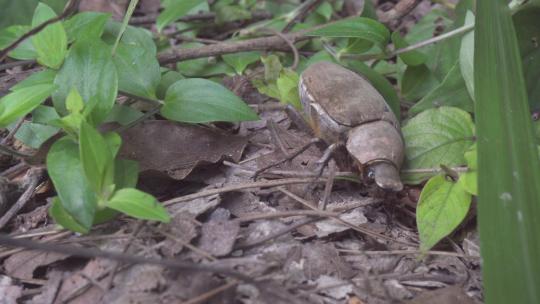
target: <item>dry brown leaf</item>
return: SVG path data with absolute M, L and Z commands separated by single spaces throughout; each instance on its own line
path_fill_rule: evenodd
M 196 125 L 181 124 L 170 121 L 149 121 L 140 124 L 121 133 L 123 143 L 120 152 L 120 157 L 138 161 L 142 171 L 158 171 L 166 174 L 174 179 L 181 180 L 200 164 L 209 163 L 215 163 L 223 159 L 230 159 L 236 162 L 240 158 L 247 143 L 246 138 L 231 135 Z
M 13 254 L 4 262 L 4 268 L 6 273 L 12 277 L 22 279 L 34 279 L 34 272 L 38 267 L 50 265 L 50 264 L 60 260 L 66 259 L 68 256 L 61 254 L 47 252 L 37 251 L 24 251 Z

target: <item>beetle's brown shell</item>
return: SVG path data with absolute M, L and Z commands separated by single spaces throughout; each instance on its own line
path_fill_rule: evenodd
M 326 62 L 318 62 L 308 67 L 301 75 L 300 93 L 306 97 L 317 102 L 333 120 L 341 124 L 351 127 L 357 126 L 367 122 L 378 120 L 386 120 L 398 127 L 398 122 L 393 113 L 381 95 L 371 84 L 371 83 L 359 75 L 334 63 Z M 309 107 L 304 103 L 304 110 L 310 111 Z
M 404 158 L 403 147 L 404 143 L 400 132 L 389 122 L 380 120 L 364 124 L 358 127 L 354 128 L 349 132 L 346 147 L 349 152 L 355 159 L 359 163 L 363 165 L 369 164 L 380 160 L 384 161 L 388 161 L 395 165 L 398 170 L 401 166 Z

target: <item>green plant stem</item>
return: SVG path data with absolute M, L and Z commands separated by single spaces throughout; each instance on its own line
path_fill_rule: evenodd
M 121 28 L 121 29 L 118 34 L 116 40 L 112 49 L 112 56 L 114 56 L 119 43 L 123 34 L 127 28 L 130 19 L 138 3 L 138 0 L 131 0 L 125 15 L 123 21 Z

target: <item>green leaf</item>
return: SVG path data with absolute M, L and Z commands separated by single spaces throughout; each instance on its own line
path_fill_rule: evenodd
M 465 34 L 462 39 L 461 44 L 459 59 L 460 69 L 468 91 L 470 97 L 474 100 L 474 31 Z M 474 24 L 475 18 L 472 12 L 467 11 L 465 22 L 466 25 Z
M 443 165 L 450 167 L 457 166 L 465 164 L 464 154 L 473 143 L 474 127 L 470 114 L 458 108 L 446 107 L 442 107 L 437 109 L 430 109 L 423 112 L 406 122 L 402 130 L 405 141 L 405 150 L 406 158 L 405 165 L 402 171 L 402 178 L 404 182 L 414 184 L 420 183 L 434 174 L 431 173 L 408 173 L 407 170 L 424 169 L 436 169 Z
M 401 84 L 401 92 L 405 99 L 410 101 L 414 101 L 418 99 L 422 98 L 440 83 L 438 81 L 427 66 L 422 64 L 417 66 L 407 66 L 407 67 L 402 77 Z
M 43 85 L 47 84 L 52 85 L 54 81 L 57 71 L 51 69 L 47 69 L 33 74 L 27 78 L 10 88 L 11 91 L 15 91 L 23 89 L 37 85 Z
M 55 69 L 59 68 L 64 60 L 67 50 L 67 35 L 61 22 L 57 22 L 47 26 L 41 31 L 32 37 L 31 40 L 37 54 L 37 61 L 41 64 L 49 67 Z M 55 12 L 50 7 L 43 3 L 39 3 L 35 11 L 32 21 L 32 26 L 36 27 L 44 22 L 57 16 Z
M 231 22 L 241 20 L 246 20 L 251 18 L 251 12 L 238 5 L 224 5 L 214 9 L 216 12 L 216 22 L 218 25 L 227 22 Z
M 475 113 L 478 141 L 478 218 L 483 266 L 482 272 L 485 291 L 485 302 L 493 304 L 506 303 L 540 303 L 540 240 L 538 236 L 540 225 L 540 163 L 531 122 L 523 69 L 518 47 L 518 41 L 506 0 L 486 1 L 477 1 L 477 16 L 476 20 L 474 65 L 475 101 Z M 538 19 L 533 23 L 538 25 Z M 531 45 L 536 44 L 530 40 Z
M 512 17 L 515 25 L 522 62 L 529 103 L 532 109 L 540 109 L 540 49 L 538 45 L 540 38 L 540 27 L 538 23 L 540 16 L 540 7 L 529 7 L 531 8 L 521 10 Z
M 412 66 L 416 66 L 424 63 L 428 58 L 422 53 L 416 50 L 415 50 L 404 53 L 399 54 L 399 58 L 401 58 L 405 64 Z M 402 38 L 399 32 L 394 32 L 391 37 L 393 43 L 396 49 L 401 49 L 409 46 L 406 40 Z
M 159 63 L 154 53 L 150 50 L 135 46 L 130 44 L 120 43 L 113 59 L 118 73 L 119 89 L 134 95 L 153 99 L 157 99 L 156 94 L 156 89 L 160 81 L 161 73 Z
M 299 75 L 295 72 L 289 69 L 283 69 L 281 73 L 280 72 L 280 77 L 276 80 L 276 84 L 280 95 L 280 101 L 286 104 L 289 104 L 293 106 L 298 109 L 301 109 L 302 107 L 300 100 L 298 88 L 299 79 Z
M 59 129 L 55 127 L 41 124 L 37 123 L 24 122 L 16 133 L 15 138 L 31 148 L 37 149 L 48 139 L 57 133 Z
M 147 220 L 153 220 L 167 223 L 170 222 L 170 217 L 166 210 L 153 196 L 133 188 L 123 188 L 125 189 L 118 190 L 106 204 L 108 207 L 135 218 Z
M 53 107 L 41 105 L 32 111 L 32 122 L 40 124 L 47 124 L 51 121 L 60 118 L 58 114 Z
M 150 31 L 144 29 L 139 27 L 128 26 L 125 30 L 124 34 L 122 35 L 121 42 L 127 45 L 130 45 L 135 48 L 141 48 L 155 55 L 157 50 Z M 122 28 L 122 24 L 115 21 L 109 20 L 106 25 L 104 34 L 102 35 L 102 39 L 108 44 L 113 44 L 116 38 L 119 34 Z
M 192 78 L 178 81 L 168 89 L 165 99 L 165 103 L 161 110 L 161 114 L 166 118 L 182 122 L 199 123 L 215 121 L 242 121 L 255 120 L 259 119 L 255 112 L 238 97 L 221 85 L 205 79 Z
M 108 132 L 102 135 L 105 140 L 107 145 L 108 146 L 111 153 L 112 158 L 114 159 L 118 153 L 122 143 L 122 139 L 118 133 L 114 132 Z
M 110 186 L 114 184 L 114 165 L 112 152 L 108 145 L 108 143 L 102 135 L 95 129 L 87 123 L 83 121 L 80 128 L 79 146 L 80 150 L 80 157 L 83 169 L 87 180 L 92 188 L 100 197 L 100 198 L 107 199 L 110 193 L 106 193 Z
M 76 40 L 91 39 L 99 39 L 103 33 L 105 25 L 112 15 L 108 13 L 90 12 L 81 12 L 72 17 L 68 20 L 63 23 L 66 29 L 68 40 L 70 43 Z
M 271 55 L 267 56 L 261 57 L 261 60 L 263 64 L 265 69 L 264 72 L 264 80 L 268 82 L 276 81 L 278 79 L 283 68 L 283 66 L 280 61 L 278 56 L 274 55 Z
M 0 49 L 5 48 L 16 40 L 21 36 L 30 30 L 29 26 L 14 25 L 4 29 L 0 29 Z M 31 39 L 25 39 L 12 51 L 8 55 L 12 58 L 22 60 L 31 60 L 37 58 L 37 54 L 32 44 Z M 0 18 L 0 24 L 2 19 Z
M 64 228 L 72 231 L 85 234 L 89 232 L 89 227 L 83 226 L 76 221 L 74 217 L 73 217 L 64 209 L 60 200 L 58 197 L 53 197 L 51 206 L 49 209 L 49 214 L 55 222 Z
M 478 195 L 478 189 L 477 158 L 477 149 L 475 144 L 471 149 L 465 153 L 465 158 L 467 163 L 468 171 L 460 175 L 458 181 L 466 191 L 473 195 Z
M 458 107 L 469 112 L 473 112 L 474 108 L 474 101 L 471 99 L 461 72 L 459 62 L 456 63 L 442 82 L 419 101 L 409 110 L 409 114 L 414 115 L 426 109 L 435 107 L 446 106 L 451 106 Z
M 173 22 L 179 19 L 185 15 L 191 10 L 199 5 L 203 0 L 177 0 L 171 2 L 160 14 L 157 19 L 156 25 L 159 32 L 161 32 L 164 27 Z
M 97 206 L 97 201 L 95 193 L 91 189 L 84 174 L 82 164 L 79 158 L 79 148 L 77 144 L 67 137 L 64 137 L 54 143 L 48 153 L 46 162 L 49 175 L 54 185 L 63 207 L 69 215 L 73 217 L 81 226 L 88 230 L 92 225 Z
M 182 74 L 176 71 L 166 71 L 162 76 L 160 80 L 160 82 L 156 89 L 156 93 L 157 97 L 161 100 L 165 98 L 166 92 L 169 87 L 176 82 L 180 80 L 185 78 Z
M 122 159 L 115 159 L 115 184 L 118 189 L 127 188 L 135 188 L 138 178 L 139 171 L 139 167 L 138 162 L 130 160 Z
M 56 109 L 61 114 L 66 116 L 67 112 L 65 100 L 72 87 L 76 87 L 81 95 L 88 109 L 88 103 L 96 102 L 91 115 L 91 120 L 93 124 L 98 124 L 104 120 L 112 108 L 116 99 L 118 84 L 116 69 L 112 60 L 108 46 L 101 41 L 97 40 L 90 41 L 86 40 L 82 40 L 74 43 L 70 50 L 65 62 L 56 77 L 55 82 L 59 87 L 57 91 L 53 94 L 53 103 Z
M 114 122 L 118 123 L 122 125 L 127 125 L 132 122 L 144 115 L 143 113 L 129 106 L 123 105 L 115 104 L 113 108 L 106 119 L 105 119 L 104 123 L 109 122 Z
M 361 38 L 372 42 L 379 46 L 381 50 L 384 50 L 390 38 L 390 33 L 384 25 L 372 19 L 361 17 L 343 20 L 335 22 L 316 30 L 310 32 L 306 35 L 312 36 L 335 37 L 335 38 L 344 37 L 351 38 L 349 37 L 357 38 Z
M 66 107 L 70 114 L 71 113 L 81 113 L 82 110 L 84 106 L 83 100 L 78 91 L 75 87 L 73 87 L 66 98 Z
M 420 197 L 416 212 L 417 224 L 421 243 L 420 248 L 423 252 L 427 251 L 439 242 L 443 238 L 451 233 L 464 219 L 469 209 L 471 201 L 471 196 L 460 184 L 447 179 L 443 176 L 439 175 L 433 177 L 427 182 L 422 191 Z
M 55 89 L 55 85 L 49 84 L 40 84 L 42 85 L 37 85 L 20 89 L 5 96 L 0 99 L 0 127 L 4 127 L 29 113 L 43 102 Z
M 232 67 L 234 68 L 237 74 L 241 75 L 246 68 L 248 66 L 253 63 L 258 61 L 260 58 L 260 52 L 253 51 L 251 52 L 243 52 L 232 54 L 227 54 L 222 56 L 223 60 Z

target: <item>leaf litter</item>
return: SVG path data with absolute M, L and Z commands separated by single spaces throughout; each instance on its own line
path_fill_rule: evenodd
M 409 215 L 418 200 L 414 193 L 419 188 L 411 188 L 411 197 L 387 197 L 379 200 L 371 197 L 355 183 L 339 180 L 334 185 L 326 211 L 338 213 L 337 217 L 354 226 L 362 227 L 384 238 L 362 233 L 328 216 L 306 216 L 299 211 L 310 210 L 286 191 L 303 198 L 315 208 L 323 195 L 324 187 L 312 182 L 283 186 L 284 191 L 267 187 L 252 188 L 205 196 L 170 205 L 171 223 L 157 225 L 129 220 L 123 217 L 109 223 L 102 224 L 87 235 L 63 234 L 44 224 L 42 209 L 23 213 L 10 229 L 48 243 L 73 244 L 153 258 L 165 258 L 234 269 L 261 281 L 257 286 L 224 276 L 192 271 L 180 271 L 156 266 L 124 264 L 102 258 L 77 259 L 64 255 L 23 250 L 11 253 L 8 248 L 0 248 L 2 271 L 0 278 L 0 296 L 6 304 L 23 300 L 32 303 L 167 303 L 191 300 L 218 291 L 215 296 L 199 301 L 209 303 L 411 303 L 474 303 L 482 298 L 477 236 L 471 233 L 463 240 L 451 238 L 436 249 L 456 255 L 434 254 L 418 260 L 418 235 Z M 138 161 L 142 172 L 139 184 L 163 183 L 168 185 L 161 192 L 164 200 L 179 195 L 218 189 L 226 185 L 252 182 L 252 175 L 257 169 L 279 161 L 307 143 L 311 136 L 296 128 L 282 111 L 264 111 L 260 113 L 262 120 L 234 125 L 190 125 L 159 120 L 145 121 L 121 133 L 123 141 L 120 157 Z M 260 178 L 267 179 L 305 173 L 323 154 L 315 145 L 299 156 L 262 174 Z M 241 76 L 228 79 L 223 82 L 245 100 L 254 105 L 272 101 L 260 94 Z M 401 24 L 409 28 L 432 7 L 422 0 L 420 5 Z M 156 1 L 142 0 L 143 13 L 156 14 Z M 111 10 L 102 2 L 100 10 Z M 113 13 L 118 15 L 116 3 Z

